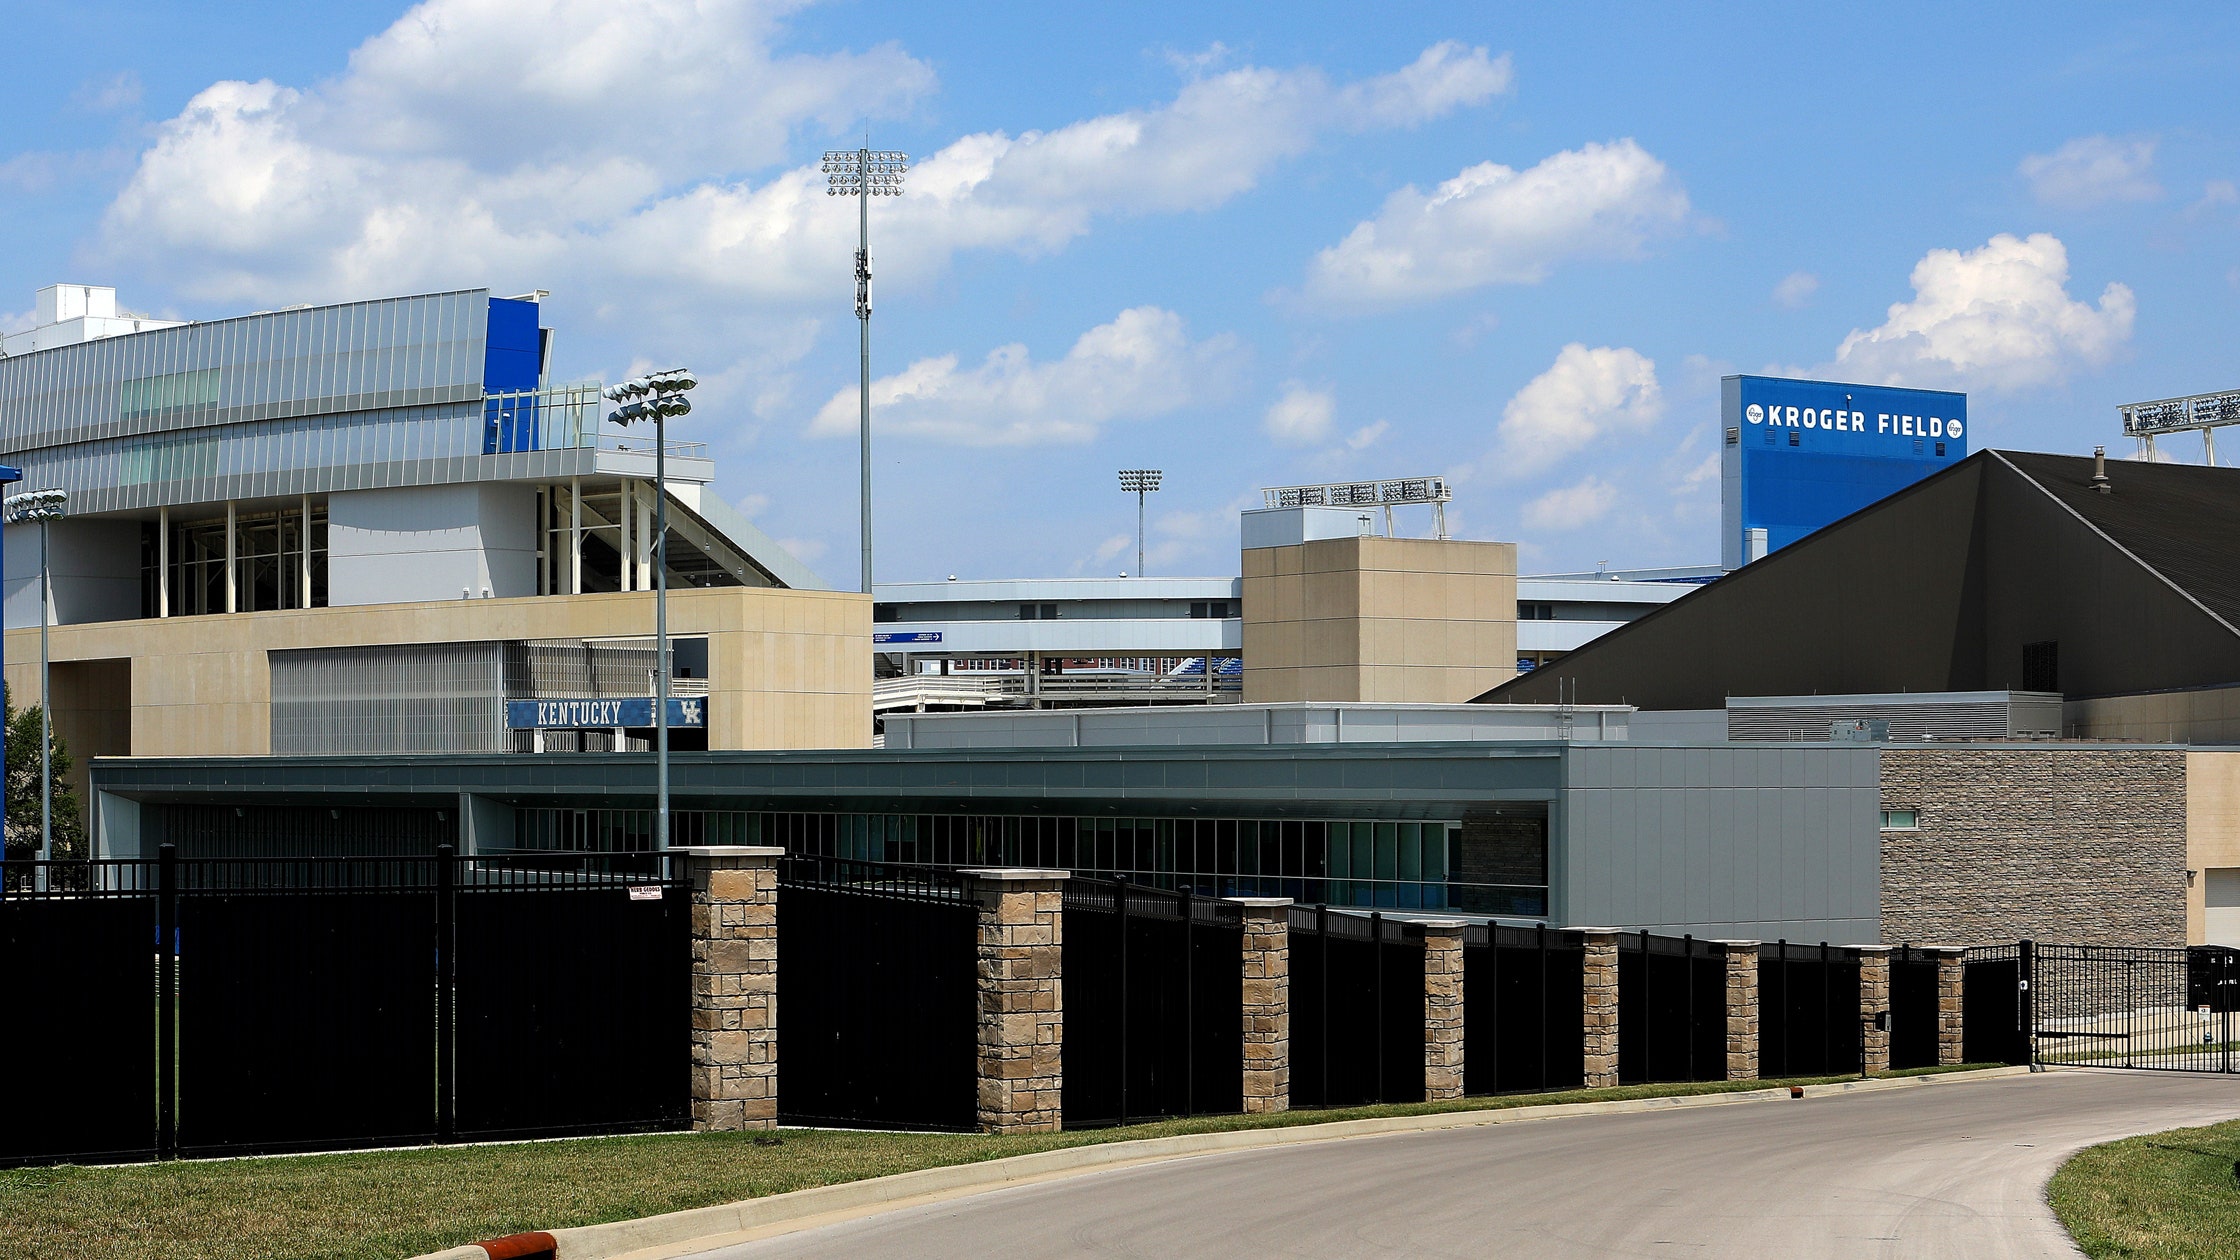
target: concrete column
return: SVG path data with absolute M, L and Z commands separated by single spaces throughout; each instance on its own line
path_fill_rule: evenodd
M 1241 961 L 1243 1005 L 1242 1109 L 1247 1113 L 1288 1111 L 1290 1102 L 1288 932 L 1289 898 L 1230 898 L 1240 907 L 1243 932 Z
M 1464 1033 L 1464 922 L 1457 920 L 1437 920 L 1424 922 L 1424 1101 L 1442 1101 L 1463 1098 L 1466 1045 Z
M 235 502 L 228 500 L 226 515 L 225 550 L 225 577 L 224 586 L 225 612 L 230 613 L 237 611 L 237 588 L 236 555 L 237 515 Z
M 1730 940 L 1713 942 L 1724 954 L 1726 1080 L 1756 1080 L 1760 1074 L 1759 1045 L 1760 1027 L 1759 978 L 1759 942 L 1754 940 Z
M 654 530 L 655 496 L 660 490 L 649 486 L 642 492 L 634 495 L 638 513 L 635 540 L 637 551 L 638 574 L 636 590 L 651 591 L 657 589 L 653 570 L 655 547 Z
M 1963 1009 L 1964 987 L 1964 950 L 1957 946 L 1927 946 L 1936 959 L 1937 1031 L 1937 1061 L 1939 1065 L 1955 1065 L 1965 1062 Z
M 157 612 L 158 618 L 167 618 L 170 614 L 169 600 L 170 558 L 170 536 L 169 507 L 158 508 L 158 533 L 159 537 L 158 554 Z
M 569 487 L 569 594 L 582 594 L 582 531 L 580 502 L 581 494 L 581 478 L 572 478 Z
M 781 847 L 723 846 L 675 848 L 686 864 L 691 895 L 690 930 L 692 939 L 691 1110 L 694 1131 L 732 1131 L 776 1127 L 778 1038 L 776 995 L 778 958 L 776 862 L 784 851 Z
M 1857 946 L 1860 957 L 1859 1016 L 1861 1032 L 1861 1071 L 1868 1074 L 1887 1072 L 1890 1066 L 1890 1032 L 1887 1026 L 1890 1018 L 1891 946 Z
M 1069 872 L 1060 870 L 1001 868 L 967 870 L 978 906 L 978 1128 L 989 1133 L 1055 1132 L 1062 1128 L 1062 889 Z
M 307 610 L 313 606 L 311 564 L 310 558 L 312 541 L 311 510 L 311 498 L 306 493 L 300 499 L 301 521 L 299 540 L 299 607 Z
M 1606 928 L 1576 928 L 1583 945 L 1582 976 L 1583 1026 L 1583 1084 L 1590 1088 L 1618 1085 L 1619 1030 L 1618 930 Z
M 633 591 L 635 567 L 632 537 L 633 498 L 630 480 L 624 479 L 618 485 L 619 496 L 617 509 L 619 589 L 624 592 Z

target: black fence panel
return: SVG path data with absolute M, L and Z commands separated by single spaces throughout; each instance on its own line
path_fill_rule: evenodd
M 1674 939 L 1642 932 L 1619 937 L 1619 1080 L 1624 1084 L 1725 1079 L 1725 961 L 1712 947 L 1689 936 Z
M 2016 945 L 1969 948 L 1963 955 L 1963 1057 L 1969 1063 L 2027 1064 L 2030 1060 L 2030 1041 L 2022 1002 L 2020 950 Z
M 1907 947 L 1892 951 L 1890 966 L 1890 1065 L 1894 1070 L 1935 1066 L 1939 1058 L 1939 1033 L 1938 963 L 1933 955 Z
M 1465 930 L 1465 1093 L 1476 1094 L 1574 1089 L 1583 1083 L 1583 952 L 1577 934 L 1534 928 L 1474 924 Z
M 779 911 L 782 941 L 778 996 L 784 1034 L 778 1099 L 780 1117 L 787 1122 L 849 1127 L 969 1130 L 975 1126 L 977 1101 L 977 913 L 962 878 L 950 872 L 792 855 L 780 863 Z
M 1827 945 L 1792 945 L 1784 941 L 1761 947 L 1759 970 L 1760 1032 L 1760 1073 L 1765 1078 L 1856 1073 L 1862 1068 L 1858 956 L 1856 951 Z
M 85 1163 L 148 1159 L 158 1154 L 157 1073 L 157 897 L 139 864 L 52 863 L 41 873 L 33 863 L 8 863 L 11 886 L 0 902 L 0 1052 L 10 1064 L 10 1086 L 0 1093 L 0 1166 L 63 1161 Z
M 455 1037 L 449 1076 L 457 1136 L 473 1138 L 672 1129 L 690 1125 L 690 895 L 681 883 L 598 871 L 526 871 L 502 862 L 472 861 L 461 869 L 455 893 L 453 978 Z
M 2233 999 L 2240 986 L 2240 953 L 2220 947 L 2138 947 L 2025 943 L 2022 951 L 2028 988 L 2021 987 L 2025 1024 L 2033 1030 L 2036 1061 L 2043 1063 L 2227 1073 L 2235 1071 Z
M 1063 966 L 1066 1002 L 1064 1121 L 1068 1128 L 1108 1125 L 1159 1117 L 1236 1112 L 1242 1106 L 1242 925 L 1235 905 L 1191 895 L 1077 877 L 1066 882 Z
M 1422 935 L 1419 926 L 1387 921 L 1379 914 L 1362 916 L 1294 906 L 1290 922 L 1291 1090 L 1296 1107 L 1323 1107 L 1422 1101 L 1425 1008 Z
M 178 1142 L 182 1153 L 229 1153 L 423 1142 L 436 1138 L 436 899 L 433 859 L 366 863 L 338 860 L 278 862 L 227 860 L 183 865 L 178 914 Z

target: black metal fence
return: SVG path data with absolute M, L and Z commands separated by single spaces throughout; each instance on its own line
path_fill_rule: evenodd
M 781 944 L 778 990 L 784 1040 L 778 1102 L 780 1118 L 789 1123 L 900 1129 L 972 1129 L 977 1107 L 977 911 L 965 876 L 949 870 L 790 854 L 779 863 Z
M 0 1130 L 0 1163 L 74 1162 L 323 1149 L 517 1135 L 682 1128 L 689 1120 L 689 911 L 681 889 L 664 873 L 613 872 L 588 859 L 571 870 L 526 869 L 502 856 L 353 859 L 176 859 L 167 845 L 163 860 L 53 863 L 0 896 L 0 1009 L 8 1012 L 10 1056 L 36 1066 L 39 1089 L 19 1091 Z
M 1963 1058 L 1970 1063 L 2025 1064 L 2031 1062 L 2027 982 L 2032 945 L 2028 941 L 2013 945 L 1970 947 L 1963 954 Z
M 1302 1108 L 1422 1101 L 1424 1093 L 1425 984 L 1421 925 L 1384 919 L 1381 914 L 1347 914 L 1321 906 L 1290 908 L 1291 1100 Z
M 1583 950 L 1576 934 L 1535 927 L 1472 924 L 1464 929 L 1465 1055 L 1464 1092 L 1475 1095 L 1575 1088 L 1583 1083 Z
M 1760 1073 L 1766 1078 L 1854 1073 L 1862 1070 L 1862 1053 L 1859 956 L 1856 950 L 1822 943 L 1815 946 L 1793 945 L 1785 940 L 1762 946 L 1759 959 Z
M 2029 1014 L 2037 1063 L 2230 1073 L 2235 1071 L 2233 1011 L 2240 1002 L 2240 951 L 2219 947 L 2132 947 L 2038 944 L 2031 949 Z
M 1237 1112 L 1242 1107 L 1242 922 L 1236 904 L 1115 881 L 1074 878 L 1065 885 L 1062 959 L 1065 998 L 1064 1123 L 1069 1129 L 1122 1123 L 1158 1117 Z
M 1622 934 L 1619 939 L 1619 1081 L 1624 1084 L 1725 1079 L 1726 1065 L 1725 959 L 1717 947 L 1689 936 L 1674 938 L 1643 932 Z

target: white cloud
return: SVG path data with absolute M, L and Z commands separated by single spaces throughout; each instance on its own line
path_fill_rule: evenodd
M 2150 174 L 2158 141 L 2151 137 L 2114 138 L 2098 134 L 2070 140 L 2050 154 L 2026 155 L 2017 170 L 2029 182 L 2033 196 L 2042 204 L 2062 208 L 2081 209 L 2112 202 L 2140 202 L 2158 199 L 2163 191 Z
M 823 55 L 778 52 L 792 0 L 429 0 L 356 49 L 343 76 L 310 88 L 230 81 L 209 86 L 164 124 L 105 218 L 102 241 L 109 257 L 142 259 L 192 296 L 232 302 L 320 300 L 466 283 L 630 294 L 625 319 L 654 306 L 675 316 L 741 296 L 793 306 L 843 290 L 856 225 L 813 164 L 750 180 L 747 176 L 786 156 L 803 129 L 839 132 L 906 109 L 934 87 L 931 68 L 893 46 Z M 1098 216 L 1206 209 L 1236 195 L 1328 133 L 1410 125 L 1509 91 L 1508 60 L 1444 42 L 1395 73 L 1337 85 L 1317 70 L 1243 66 L 1187 81 L 1169 102 L 1041 130 L 968 134 L 918 161 L 903 196 L 877 207 L 882 286 L 939 273 L 959 249 L 1055 250 L 1088 230 Z
M 73 105 L 98 113 L 113 113 L 123 111 L 139 103 L 143 94 L 143 86 L 137 72 L 126 70 L 111 75 L 85 80 L 71 95 Z
M 1577 342 L 1563 347 L 1551 367 L 1526 384 L 1506 405 L 1498 430 L 1499 442 L 1498 467 L 1510 476 L 1535 472 L 1611 433 L 1640 432 L 1650 428 L 1663 413 L 1664 403 L 1653 361 L 1629 348 L 1588 348 Z
M 1595 476 L 1588 476 L 1576 484 L 1549 491 L 1526 505 L 1522 514 L 1523 523 L 1530 529 L 1547 533 L 1575 529 L 1602 519 L 1616 502 L 1617 491 L 1611 484 Z
M 1777 284 L 1773 292 L 1773 299 L 1776 305 L 1789 310 L 1800 309 L 1808 303 L 1817 291 L 1820 281 L 1814 273 L 1798 271 L 1790 274 Z
M 1849 333 L 1837 350 L 1832 370 L 1846 378 L 1875 383 L 2005 390 L 2030 388 L 2063 380 L 2073 368 L 2102 366 L 2120 352 L 2131 336 L 2137 302 L 2127 285 L 2111 282 L 2102 291 L 2097 308 L 2068 296 L 2069 267 L 2065 245 L 2051 234 L 2034 234 L 2025 239 L 2002 233 L 1974 251 L 1939 249 L 1926 254 L 1911 272 L 1914 300 L 1891 305 L 1881 326 Z
M 1270 438 L 1284 445 L 1301 446 L 1316 445 L 1326 440 L 1332 431 L 1335 412 L 1335 400 L 1330 393 L 1309 388 L 1296 382 L 1289 382 L 1282 397 L 1267 408 L 1263 418 L 1263 428 Z
M 1389 421 L 1378 420 L 1357 430 L 1347 437 L 1345 444 L 1349 450 L 1358 452 L 1376 444 L 1389 429 Z
M 1025 346 L 1016 343 L 993 349 L 979 366 L 961 370 L 955 354 L 915 361 L 898 374 L 873 380 L 871 390 L 874 423 L 884 432 L 913 435 L 960 446 L 998 446 L 1088 442 L 1106 422 L 1163 415 L 1223 393 L 1233 377 L 1240 352 L 1234 338 L 1223 334 L 1193 343 L 1178 314 L 1146 305 L 1121 312 L 1114 321 L 1086 331 L 1062 359 L 1036 364 Z M 808 429 L 812 436 L 846 436 L 858 431 L 858 390 L 850 388 L 836 392 L 817 414 Z
M 1358 224 L 1341 242 L 1318 253 L 1307 284 L 1309 295 L 1331 304 L 1347 305 L 1424 299 L 1498 283 L 1538 283 L 1560 263 L 1580 257 L 1636 256 L 1651 237 L 1676 227 L 1687 215 L 1688 199 L 1661 163 L 1630 138 L 1558 153 L 1521 172 L 1489 161 L 1468 168 L 1427 194 L 1412 185 L 1391 193 L 1375 218 Z

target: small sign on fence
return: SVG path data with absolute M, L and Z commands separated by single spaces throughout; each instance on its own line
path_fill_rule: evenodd
M 660 901 L 663 896 L 663 889 L 656 885 L 632 885 L 627 890 L 629 899 L 633 901 Z

